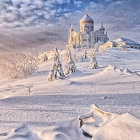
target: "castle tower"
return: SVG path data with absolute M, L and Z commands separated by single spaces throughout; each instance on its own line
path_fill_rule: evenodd
M 89 34 L 93 31 L 94 31 L 94 21 L 87 13 L 87 9 L 85 15 L 80 21 L 80 32 L 86 34 L 84 33 Z

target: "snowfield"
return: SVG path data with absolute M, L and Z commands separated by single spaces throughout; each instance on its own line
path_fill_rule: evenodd
M 76 62 L 77 71 L 68 76 L 64 79 L 58 79 L 52 82 L 48 82 L 48 75 L 52 64 L 52 60 L 51 58 L 46 62 L 40 65 L 40 70 L 29 77 L 20 79 L 6 83 L 0 82 L 0 140 L 92 140 L 139 140 L 140 138 L 140 50 L 130 49 L 127 51 L 120 48 L 111 48 L 113 49 L 108 49 L 103 53 L 97 54 L 96 58 L 98 63 L 99 69 L 88 69 L 90 59 L 83 60 L 83 62 Z M 90 111 L 90 105 L 95 106 L 91 109 L 94 119 L 86 119 L 84 125 L 80 128 L 78 116 L 86 114 Z M 89 134 L 92 137 L 84 136 L 83 131 Z

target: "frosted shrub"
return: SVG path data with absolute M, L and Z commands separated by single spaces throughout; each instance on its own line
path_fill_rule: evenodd
M 87 68 L 93 69 L 97 69 L 98 68 L 97 61 L 95 55 L 96 51 L 95 50 L 91 50 L 91 56 L 90 54 L 91 59 L 89 65 L 89 67 Z
M 44 63 L 44 62 L 48 61 L 48 57 L 46 53 L 44 53 L 44 54 L 40 56 L 40 63 Z
M 83 59 L 87 59 L 87 51 L 86 46 L 83 51 Z
M 0 70 L 0 74 L 2 78 L 7 79 L 14 79 L 24 77 L 30 75 L 35 72 L 38 71 L 38 66 L 39 64 L 38 57 L 37 55 L 29 54 L 20 53 L 16 54 L 12 55 L 14 54 L 12 54 L 8 56 L 9 57 L 5 59 L 4 58 L 0 65 L 1 66 Z

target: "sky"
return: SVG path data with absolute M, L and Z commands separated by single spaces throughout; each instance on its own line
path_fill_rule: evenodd
M 136 41 L 140 42 L 140 0 L 0 0 L 0 31 L 1 29 L 0 38 L 1 43 L 0 46 L 1 48 L 7 46 L 9 47 L 7 43 L 3 45 L 5 38 L 10 40 L 10 47 L 13 47 L 13 43 L 16 47 L 18 45 L 27 47 L 31 46 L 45 46 L 46 43 L 50 45 L 54 44 L 60 44 L 64 46 L 67 42 L 68 33 L 71 23 L 74 23 L 74 27 L 78 32 L 79 28 L 79 20 L 84 16 L 84 12 L 86 7 L 88 8 L 88 14 L 94 19 L 95 23 L 95 29 L 99 29 L 101 22 L 103 22 L 106 29 L 111 40 L 115 39 L 119 37 L 124 37 L 132 39 Z M 42 39 L 45 42 L 42 45 Z

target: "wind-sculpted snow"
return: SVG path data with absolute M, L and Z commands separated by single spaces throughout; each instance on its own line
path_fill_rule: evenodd
M 15 128 L 12 129 L 6 132 L 1 133 L 0 131 L 0 139 L 3 140 L 40 140 L 37 135 L 32 132 L 27 125 L 23 124 L 25 125 L 19 125 L 19 127 Z
M 17 128 L 11 130 L 11 131 L 0 133 L 0 136 L 1 140 L 20 140 L 18 139 L 27 140 L 80 140 L 90 140 L 88 139 L 95 140 L 99 140 L 97 139 L 106 140 L 110 140 L 114 139 L 125 140 L 123 139 L 130 140 L 139 140 L 140 136 L 140 120 L 134 117 L 128 113 L 122 114 L 121 115 L 112 113 L 106 112 L 98 108 L 94 105 L 92 105 L 91 108 L 90 114 L 92 114 L 92 120 L 90 116 L 89 118 L 85 115 L 81 115 L 79 118 L 84 118 L 80 120 L 84 121 L 83 122 L 81 128 L 80 126 L 80 121 L 78 118 L 70 121 L 66 121 L 63 123 L 59 124 L 52 128 L 50 127 L 39 132 L 34 132 L 34 133 L 25 125 L 20 126 Z M 88 138 L 87 136 L 88 133 Z
M 39 71 L 28 77 L 4 83 L 0 82 L 0 140 L 6 140 L 11 137 L 17 140 L 21 137 L 21 139 L 38 140 L 46 140 L 45 138 L 52 140 L 89 140 L 92 139 L 83 135 L 82 129 L 96 139 L 103 139 L 108 140 L 108 138 L 112 139 L 117 137 L 121 140 L 121 135 L 123 139 L 137 140 L 139 136 L 140 102 L 140 54 L 139 56 L 140 50 L 133 49 L 125 50 L 120 48 L 113 48 L 105 50 L 102 54 L 98 53 L 96 56 L 98 64 L 98 69 L 88 69 L 90 59 L 88 58 L 82 61 L 74 61 L 77 69 L 76 72 L 62 79 L 59 78 L 52 82 L 48 82 L 47 77 L 53 62 L 53 58 L 54 54 L 51 52 L 48 56 L 48 61 L 41 64 Z M 84 119 L 84 124 L 80 129 L 78 116 L 85 115 L 88 111 L 91 104 L 96 104 L 99 108 L 93 105 L 93 111 L 96 116 L 95 120 L 97 119 L 96 123 L 90 122 L 92 120 L 89 120 L 89 126 Z M 59 55 L 64 55 L 65 51 L 61 51 Z M 98 115 L 98 112 L 102 112 L 106 115 Z M 110 118 L 105 114 L 109 114 Z

